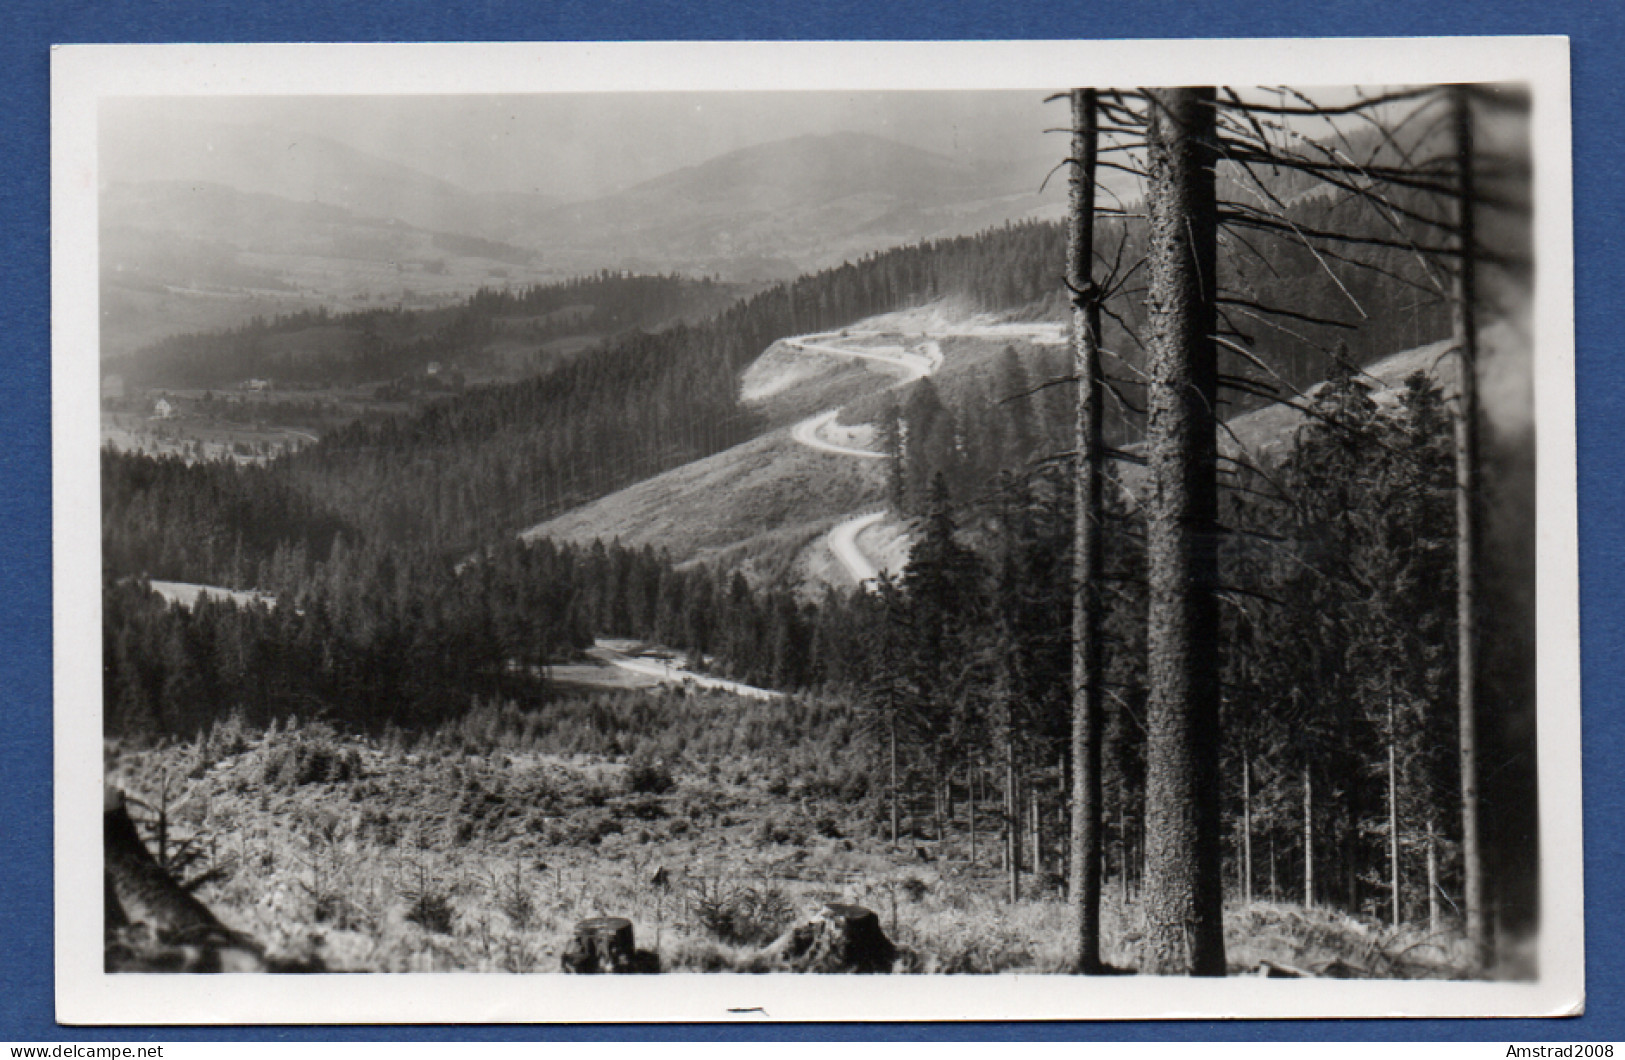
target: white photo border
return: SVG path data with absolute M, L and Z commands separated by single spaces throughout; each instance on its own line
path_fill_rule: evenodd
M 1560 37 L 1269 40 L 281 45 L 90 45 L 53 48 L 51 67 L 56 1016 L 67 1024 L 205 1024 L 639 1022 L 867 1021 L 1573 1015 L 1584 1007 L 1571 127 L 1568 40 Z M 1223 979 L 1095 978 L 1038 975 L 891 977 L 668 975 L 604 979 L 553 974 L 108 975 L 103 968 L 100 812 L 102 786 L 97 195 L 97 103 L 110 97 L 508 94 L 591 92 L 1009 89 L 1049 92 L 1080 84 L 1368 85 L 1522 81 L 1531 85 L 1537 270 L 1534 308 L 1537 525 L 1537 723 L 1541 850 L 1540 979 L 1525 983 Z

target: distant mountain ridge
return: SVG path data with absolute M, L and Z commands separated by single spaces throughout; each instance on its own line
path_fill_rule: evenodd
M 419 258 L 438 249 L 442 253 L 461 253 L 521 264 L 534 256 L 526 249 L 452 229 L 435 229 L 391 216 L 371 214 L 338 204 L 296 200 L 204 181 L 149 181 L 109 185 L 101 197 L 103 233 L 121 230 L 148 234 L 163 233 L 215 244 L 249 254 L 322 254 L 392 262 Z M 371 242 L 352 245 L 358 233 L 373 233 Z
M 428 229 L 397 218 L 365 214 L 334 203 L 296 200 L 205 181 L 154 180 L 107 185 L 100 196 L 99 211 L 103 359 L 114 358 L 177 334 L 234 327 L 255 316 L 272 317 L 319 308 L 340 311 L 396 304 L 427 307 L 462 299 L 480 287 L 558 279 L 530 250 L 460 231 Z
M 803 136 L 737 149 L 592 201 L 564 204 L 539 195 L 478 193 L 329 139 L 212 123 L 181 135 L 163 130 L 105 130 L 102 145 L 103 354 L 112 357 L 171 335 L 234 326 L 248 319 L 325 307 L 335 313 L 383 304 L 426 307 L 456 302 L 482 287 L 551 282 L 608 268 L 761 282 L 788 279 L 893 247 L 974 233 L 1012 221 L 1054 219 L 1064 212 L 1064 180 L 1038 191 L 1055 160 L 1043 155 L 974 165 L 886 138 L 853 132 Z
M 972 232 L 1006 221 L 1040 216 L 1046 203 L 1058 210 L 1064 189 L 1057 185 L 1048 198 L 1039 195 L 1046 164 L 1042 159 L 983 167 L 970 166 L 933 152 L 869 134 L 845 132 L 797 137 L 744 148 L 665 174 L 604 198 L 555 208 L 543 220 L 543 228 L 522 242 L 597 247 L 604 253 L 644 265 L 663 266 L 683 260 L 719 263 L 752 259 L 782 261 L 786 276 L 899 244 Z
M 320 136 L 284 133 L 253 126 L 210 123 L 187 131 L 193 135 L 169 137 L 157 142 L 112 128 L 103 132 L 100 172 L 115 175 L 118 183 L 165 181 L 208 183 L 294 201 L 343 207 L 361 216 L 396 219 L 423 228 L 489 236 L 518 214 L 542 213 L 558 204 L 556 199 L 538 195 L 482 195 L 422 172 Z

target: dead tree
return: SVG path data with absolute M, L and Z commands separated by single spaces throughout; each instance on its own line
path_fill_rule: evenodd
M 1072 790 L 1070 891 L 1076 919 L 1074 966 L 1079 974 L 1100 973 L 1100 909 L 1102 874 L 1102 808 L 1101 747 L 1103 662 L 1101 604 L 1097 589 L 1104 563 L 1102 486 L 1103 466 L 1103 392 L 1100 361 L 1100 298 L 1093 281 L 1095 189 L 1098 116 L 1094 89 L 1074 89 L 1070 94 L 1073 127 L 1067 277 L 1073 308 L 1074 373 L 1077 379 L 1075 518 L 1073 590 L 1072 726 L 1071 738 Z
M 1473 145 L 1472 117 L 1467 86 L 1451 88 L 1451 116 L 1455 140 L 1457 189 L 1456 246 L 1458 257 L 1452 289 L 1452 329 L 1458 362 L 1455 431 L 1456 465 L 1458 692 L 1460 775 L 1462 810 L 1462 855 L 1466 928 L 1474 969 L 1481 969 L 1488 954 L 1479 818 L 1477 717 L 1477 556 L 1476 477 L 1478 441 L 1477 360 Z

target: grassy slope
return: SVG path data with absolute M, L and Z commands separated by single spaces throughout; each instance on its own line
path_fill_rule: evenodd
M 707 458 L 669 471 L 527 530 L 523 536 L 578 541 L 619 538 L 623 544 L 666 548 L 677 561 L 700 558 L 757 536 L 788 531 L 879 502 L 883 489 L 883 472 L 879 461 L 862 461 L 816 452 L 794 442 L 785 428 Z

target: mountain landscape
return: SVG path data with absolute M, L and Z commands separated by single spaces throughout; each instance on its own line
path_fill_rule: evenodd
M 1230 98 L 1227 157 L 1208 166 L 1206 215 L 1163 187 L 1175 164 L 1128 154 L 1086 211 L 1041 136 L 1027 153 L 947 152 L 857 129 L 771 136 L 581 196 L 470 187 L 331 138 L 212 124 L 167 151 L 107 132 L 101 193 L 103 645 L 107 779 L 153 820 L 110 798 L 109 833 L 163 835 L 150 858 L 233 924 L 224 949 L 270 970 L 1125 972 L 1403 978 L 1532 977 L 1540 892 L 1533 740 L 1533 446 L 1527 250 L 1514 164 L 1478 205 L 1422 157 L 1450 158 L 1448 132 L 1337 138 L 1365 169 L 1289 152 L 1264 130 L 1290 120 Z M 1465 681 L 1458 665 L 1459 406 L 1472 392 L 1482 657 Z M 1170 953 L 1164 900 L 1187 853 L 1212 877 L 1202 954 Z M 109 923 L 108 967 L 130 971 L 226 957 L 185 951 L 180 930 Z M 1201 779 L 1184 809 L 1166 806 L 1170 738 L 1201 699 Z M 1192 149 L 1153 116 L 1169 93 L 1088 105 L 1151 148 Z M 1171 692 L 1163 646 L 1187 626 L 1212 647 L 1204 677 Z M 1493 878 L 1501 933 L 1492 954 L 1466 909 L 1484 874 Z M 1484 270 L 1467 326 L 1447 273 L 1478 254 Z M 1444 245 L 1462 201 L 1486 230 L 1468 249 Z M 1463 722 L 1457 694 L 1475 680 L 1499 708 Z M 1172 519 L 1168 499 L 1206 488 L 1213 510 Z M 1182 297 L 1208 313 L 1201 328 L 1178 323 Z M 1203 532 L 1170 561 L 1166 542 L 1194 525 Z M 1186 379 L 1174 352 L 1205 357 Z M 1459 370 L 1466 326 L 1475 370 Z

